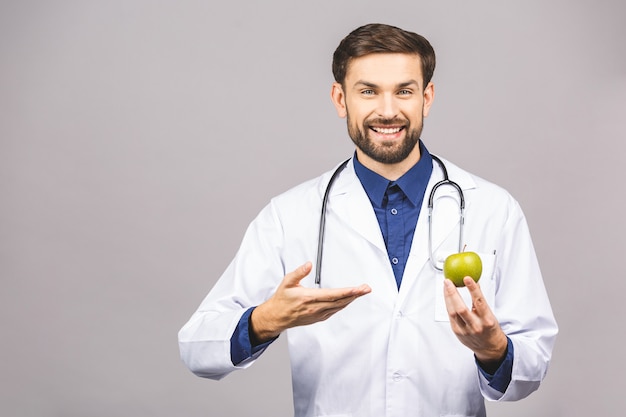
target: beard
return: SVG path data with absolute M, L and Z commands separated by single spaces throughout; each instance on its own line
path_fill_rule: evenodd
M 366 155 L 377 162 L 385 164 L 393 164 L 401 162 L 407 158 L 418 143 L 422 132 L 423 122 L 414 128 L 411 127 L 408 121 L 399 119 L 377 119 L 364 122 L 362 127 L 352 124 L 349 115 L 347 117 L 348 133 L 355 145 Z M 371 125 L 384 126 L 396 126 L 403 125 L 406 131 L 405 138 L 400 142 L 394 141 L 390 141 L 377 144 L 369 137 Z

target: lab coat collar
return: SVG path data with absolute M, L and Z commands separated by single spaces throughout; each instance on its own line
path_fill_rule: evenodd
M 357 176 L 354 167 L 354 159 L 351 159 L 332 187 L 328 204 L 328 209 L 337 212 L 337 215 L 349 226 L 378 248 L 386 253 L 386 249 L 380 228 L 377 221 L 374 210 L 365 190 Z
M 348 224 L 379 248 L 386 252 L 384 243 L 372 205 L 361 183 L 355 173 L 353 160 L 350 160 L 343 172 L 339 175 L 330 192 L 329 209 L 337 211 L 338 215 Z M 457 183 L 465 191 L 476 187 L 476 183 L 470 174 L 448 161 L 443 160 L 449 174 L 449 178 Z M 433 159 L 433 171 L 426 192 L 417 226 L 427 225 L 428 203 L 428 197 L 435 183 L 443 179 L 442 171 Z M 451 220 L 449 216 L 444 215 L 434 219 L 440 230 L 434 230 L 433 245 L 441 242 L 458 221 L 458 216 Z M 437 190 L 435 201 L 440 200 L 445 197 L 455 196 L 456 192 L 452 187 L 444 187 Z M 423 231 L 416 228 L 415 237 L 424 237 Z M 472 202 L 466 198 L 466 208 Z

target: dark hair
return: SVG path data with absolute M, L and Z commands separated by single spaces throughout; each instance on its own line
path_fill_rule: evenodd
M 436 62 L 434 49 L 426 38 L 418 34 L 385 24 L 368 24 L 355 29 L 342 40 L 333 55 L 332 69 L 335 80 L 343 85 L 349 64 L 352 59 L 375 53 L 405 53 L 418 55 L 421 59 L 424 88 L 430 81 L 434 72 Z

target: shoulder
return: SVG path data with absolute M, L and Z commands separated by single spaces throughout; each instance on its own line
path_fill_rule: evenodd
M 463 190 L 466 200 L 470 200 L 475 209 L 479 209 L 486 213 L 501 213 L 507 217 L 516 211 L 517 215 L 522 215 L 520 205 L 513 195 L 505 188 L 495 183 L 470 172 L 449 161 L 442 159 L 448 171 L 450 180 L 458 182 Z
M 319 215 L 321 208 L 322 200 L 331 178 L 334 172 L 339 168 L 341 164 L 337 164 L 336 166 L 316 177 L 312 178 L 297 185 L 273 197 L 261 212 L 261 218 L 270 215 L 281 221 L 287 218 L 292 218 L 305 217 L 309 214 Z M 339 188 L 345 180 L 343 172 L 336 184 L 333 185 L 333 189 Z M 348 177 L 357 177 L 353 175 L 353 169 L 344 170 L 352 173 L 348 173 Z
M 497 184 L 470 172 L 447 160 L 441 158 L 445 165 L 448 171 L 449 177 L 452 181 L 458 182 L 461 187 L 468 190 L 475 189 L 481 192 L 491 193 L 495 196 L 500 196 L 504 198 L 512 198 L 511 194 L 503 187 Z
M 329 170 L 314 178 L 308 180 L 272 198 L 271 204 L 279 206 L 287 204 L 292 205 L 298 202 L 302 202 L 304 204 L 309 204 L 312 200 L 321 201 L 325 192 L 334 173 L 343 164 L 337 164 L 333 169 Z M 352 169 L 347 171 L 353 171 Z

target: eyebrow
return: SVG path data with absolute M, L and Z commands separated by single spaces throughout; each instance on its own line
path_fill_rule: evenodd
M 367 81 L 362 80 L 358 80 L 354 85 L 355 87 L 360 85 L 363 86 L 370 88 L 375 89 L 379 87 L 378 85 Z M 413 85 L 417 86 L 419 89 L 419 83 L 414 80 L 410 80 L 405 82 L 400 83 L 395 87 L 400 89 L 405 88 Z

